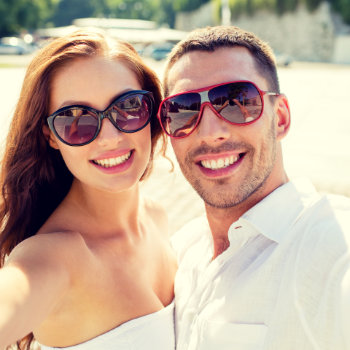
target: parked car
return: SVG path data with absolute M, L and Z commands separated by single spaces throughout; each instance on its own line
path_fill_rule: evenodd
M 276 62 L 277 66 L 284 67 L 285 67 L 289 66 L 292 62 L 293 61 L 292 57 L 286 54 L 282 53 L 278 51 L 275 51 Z
M 34 48 L 30 45 L 29 45 L 21 39 L 16 37 L 4 37 L 0 39 L 0 54 L 19 55 L 28 54 L 32 52 Z
M 158 43 L 152 44 L 146 47 L 143 52 L 143 55 L 146 56 L 153 58 L 155 60 L 159 61 L 165 59 L 167 56 L 171 51 L 174 45 L 175 44 L 173 44 L 169 42 L 165 42 L 163 43 Z

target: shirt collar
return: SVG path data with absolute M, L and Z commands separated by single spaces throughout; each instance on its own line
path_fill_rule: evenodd
M 238 221 L 250 223 L 257 231 L 265 236 L 269 239 L 279 243 L 303 210 L 310 205 L 311 202 L 315 200 L 317 193 L 314 187 L 308 179 L 298 179 L 282 185 L 276 189 L 244 214 Z M 231 232 L 233 226 L 237 226 L 237 221 L 231 225 L 230 230 Z

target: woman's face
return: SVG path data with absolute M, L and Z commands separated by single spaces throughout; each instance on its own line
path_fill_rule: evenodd
M 70 146 L 63 143 L 50 132 L 50 145 L 60 151 L 67 166 L 75 178 L 84 185 L 112 192 L 117 192 L 125 190 L 138 183 L 146 168 L 150 158 L 151 146 L 150 125 L 135 133 L 124 133 L 115 128 L 106 117 L 102 122 L 102 127 L 96 139 L 87 145 L 81 146 Z M 122 61 L 112 61 L 99 57 L 78 59 L 68 64 L 58 71 L 53 78 L 50 99 L 50 114 L 63 107 L 73 105 L 82 105 L 89 106 L 101 111 L 108 107 L 112 101 L 122 93 L 132 90 L 140 90 L 141 88 L 136 76 Z

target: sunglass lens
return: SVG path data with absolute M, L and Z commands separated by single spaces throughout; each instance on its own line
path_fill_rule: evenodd
M 87 110 L 80 108 L 73 108 L 64 111 L 55 117 L 54 122 L 54 127 L 57 133 L 61 138 L 63 140 L 69 144 L 74 145 L 80 145 L 91 141 L 94 137 L 98 128 L 98 116 L 91 112 Z
M 239 82 L 219 86 L 212 89 L 208 92 L 209 98 L 213 106 L 220 115 L 230 122 L 238 124 L 242 124 L 252 122 L 260 116 L 262 109 L 262 101 L 259 93 L 255 86 L 248 82 Z
M 113 120 L 118 126 L 122 130 L 128 132 L 136 131 L 141 129 L 146 126 L 150 119 L 152 112 L 153 105 L 151 99 L 146 95 L 140 94 L 127 95 L 124 99 L 118 101 L 112 105 L 110 112 L 112 116 Z
M 192 131 L 196 124 L 198 119 L 201 103 L 201 99 L 199 93 L 187 93 L 182 95 L 178 95 L 166 100 L 163 102 L 160 114 L 162 124 L 167 133 L 172 136 L 177 137 L 182 137 L 188 135 Z

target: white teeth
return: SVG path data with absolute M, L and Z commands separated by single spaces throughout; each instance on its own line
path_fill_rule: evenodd
M 214 170 L 224 168 L 229 166 L 236 162 L 239 158 L 239 156 L 232 156 L 234 155 L 231 156 L 214 160 L 205 160 L 201 161 L 201 165 L 205 168 L 211 169 Z
M 218 169 L 219 168 L 221 168 L 225 166 L 225 160 L 223 159 L 219 159 L 217 162 Z
M 105 159 L 96 160 L 92 161 L 97 164 L 106 168 L 112 167 L 120 164 L 124 162 L 128 159 L 129 159 L 131 155 L 131 150 L 130 152 L 122 156 L 118 157 Z

